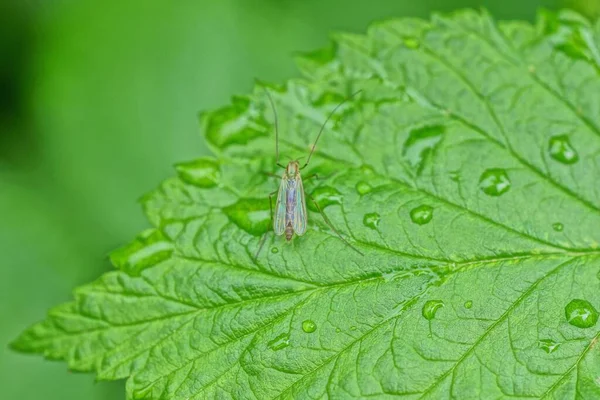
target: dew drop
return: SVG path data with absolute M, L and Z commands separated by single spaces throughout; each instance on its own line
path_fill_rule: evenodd
M 362 181 L 356 184 L 356 189 L 360 196 L 365 195 L 371 192 L 372 191 L 372 187 L 367 183 Z
M 310 320 L 304 320 L 302 323 L 302 328 L 305 333 L 312 333 L 316 331 L 317 327 L 314 321 Z
M 419 48 L 420 44 L 417 38 L 407 37 L 405 38 L 404 39 L 404 44 L 406 47 L 411 49 L 415 49 Z
M 342 204 L 342 196 L 340 192 L 333 188 L 328 186 L 319 187 L 312 192 L 312 196 L 320 207 L 324 209 L 331 205 L 337 205 Z M 318 212 L 318 210 L 312 201 L 308 201 L 307 205 L 312 211 Z
M 279 249 L 276 247 L 272 247 L 271 249 L 271 253 L 275 254 L 279 252 Z
M 549 142 L 549 152 L 551 157 L 556 160 L 564 164 L 575 164 L 578 160 L 578 154 L 571 144 L 567 135 L 561 135 L 552 137 Z
M 245 199 L 244 198 L 237 200 L 239 201 L 222 209 L 224 213 L 229 219 L 229 220 L 245 231 L 253 235 L 258 236 L 262 235 L 268 228 L 270 223 L 270 214 L 268 202 L 268 199 Z
M 469 300 L 464 303 L 464 307 L 468 309 L 471 309 L 473 305 L 473 301 Z
M 377 213 L 367 213 L 369 214 L 365 214 L 363 219 L 363 223 L 365 226 L 375 230 L 377 230 L 380 220 L 380 215 Z
M 598 312 L 591 303 L 585 300 L 575 299 L 569 302 L 565 308 L 565 315 L 568 322 L 572 325 L 579 328 L 588 328 L 592 327 L 597 323 L 598 317 Z
M 445 131 L 444 127 L 440 125 L 434 125 L 432 126 L 427 126 L 417 129 L 411 131 L 408 138 L 403 145 L 402 156 L 408 161 L 409 165 L 419 173 L 421 172 L 425 164 L 425 161 L 429 155 L 442 139 L 442 136 Z
M 268 343 L 268 347 L 273 350 L 277 351 L 289 346 L 290 341 L 290 337 L 289 333 L 282 333 L 269 342 Z
M 341 332 L 341 328 L 336 328 L 335 331 L 336 333 L 340 333 Z
M 479 186 L 484 193 L 490 196 L 499 196 L 505 193 L 510 189 L 511 183 L 505 170 L 497 168 L 492 168 L 484 171 L 480 178 L 479 182 Z
M 422 205 L 415 208 L 410 211 L 410 217 L 413 223 L 420 225 L 424 225 L 430 222 L 433 216 L 433 208 L 428 205 Z
M 423 306 L 422 310 L 422 314 L 424 318 L 430 321 L 435 318 L 438 309 L 445 306 L 444 302 L 440 300 L 428 300 Z
M 216 186 L 219 178 L 219 169 L 217 161 L 211 158 L 202 158 L 194 161 L 176 164 L 176 169 L 180 179 L 189 184 L 204 188 L 210 188 Z
M 553 229 L 557 232 L 562 232 L 564 228 L 564 225 L 562 223 L 558 222 L 552 225 Z
M 540 339 L 538 342 L 539 348 L 545 351 L 550 354 L 556 350 L 560 347 L 561 343 L 555 341 L 551 339 Z
M 354 331 L 358 328 L 355 326 L 351 326 L 350 329 L 352 331 Z

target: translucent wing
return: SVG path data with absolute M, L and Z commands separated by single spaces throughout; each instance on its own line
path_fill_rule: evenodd
M 305 200 L 305 196 L 303 188 L 302 180 L 299 173 L 296 178 L 296 192 L 294 208 L 294 214 L 293 225 L 294 233 L 299 236 L 303 235 L 306 231 L 307 225 L 307 216 Z
M 285 229 L 286 205 L 287 182 L 288 180 L 287 176 L 284 174 L 281 181 L 280 187 L 278 192 L 276 205 L 275 208 L 275 212 L 273 218 L 273 227 L 275 235 L 279 236 L 283 234 Z

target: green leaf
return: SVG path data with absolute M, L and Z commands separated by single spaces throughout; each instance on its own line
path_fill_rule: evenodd
M 96 371 L 100 379 L 127 379 L 128 399 L 279 398 L 354 398 L 403 396 L 409 398 L 596 398 L 600 396 L 600 323 L 600 193 L 596 179 L 600 174 L 600 82 L 598 58 L 600 27 L 570 13 L 542 15 L 536 27 L 520 22 L 495 23 L 485 12 L 462 11 L 449 16 L 435 15 L 431 21 L 404 19 L 373 24 L 366 35 L 337 34 L 332 49 L 304 55 L 298 62 L 306 78 L 269 88 L 278 112 L 282 161 L 307 156 L 320 126 L 340 100 L 360 88 L 361 94 L 344 104 L 326 128 L 304 177 L 318 173 L 320 180 L 305 180 L 305 190 L 313 195 L 342 236 L 365 255 L 350 250 L 320 216 L 316 207 L 309 209 L 309 232 L 289 243 L 270 233 L 256 262 L 252 259 L 269 224 L 269 195 L 279 183 L 264 173 L 275 171 L 273 116 L 263 89 L 235 100 L 234 105 L 201 115 L 204 134 L 217 156 L 178 165 L 179 178 L 169 179 L 142 201 L 153 228 L 112 256 L 119 269 L 76 291 L 74 302 L 52 309 L 47 320 L 30 328 L 13 343 L 13 348 L 67 361 L 73 370 Z

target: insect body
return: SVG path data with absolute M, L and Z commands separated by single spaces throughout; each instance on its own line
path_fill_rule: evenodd
M 285 237 L 287 241 L 291 240 L 294 234 L 301 236 L 306 232 L 307 222 L 307 216 L 305 199 L 302 181 L 300 173 L 299 165 L 297 161 L 292 161 L 287 164 L 286 170 L 282 178 L 277 198 L 277 203 L 273 223 L 273 228 L 276 235 L 279 236 L 285 233 Z
M 360 91 L 356 92 L 334 108 L 323 124 L 312 147 L 306 162 L 301 167 L 297 160 L 291 161 L 285 166 L 279 162 L 279 157 L 278 126 L 277 115 L 273 101 L 269 92 L 265 89 L 274 114 L 276 141 L 276 165 L 286 170 L 281 178 L 281 183 L 278 191 L 274 192 L 269 195 L 269 202 L 274 233 L 278 236 L 285 235 L 286 241 L 291 241 L 294 235 L 302 236 L 306 232 L 307 226 L 307 213 L 304 189 L 300 171 L 308 165 L 316 147 L 316 145 L 328 121 L 342 104 Z M 328 225 L 344 243 L 360 254 L 363 254 L 343 238 L 328 219 L 312 196 L 308 195 L 323 218 Z M 259 246 L 255 259 L 257 258 L 265 242 L 267 235 L 265 234 Z M 277 200 L 275 210 L 273 214 L 272 201 L 272 197 L 277 193 Z

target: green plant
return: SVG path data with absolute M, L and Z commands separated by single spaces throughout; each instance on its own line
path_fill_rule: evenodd
M 257 263 L 252 260 L 261 236 L 270 227 L 267 195 L 279 184 L 263 173 L 274 169 L 272 116 L 263 90 L 233 100 L 233 105 L 201 116 L 204 133 L 216 156 L 177 165 L 178 175 L 144 198 L 142 204 L 153 227 L 111 256 L 117 270 L 76 291 L 75 301 L 52 309 L 47 320 L 30 328 L 13 343 L 14 348 L 68 361 L 70 369 L 97 372 L 99 379 L 127 379 L 128 399 L 146 399 L 362 397 L 404 395 L 413 398 L 494 398 L 503 397 L 594 398 L 600 396 L 600 326 L 597 322 L 600 305 L 600 197 L 595 178 L 599 175 L 600 27 L 572 13 L 542 13 L 536 26 L 518 22 L 495 23 L 486 13 L 464 11 L 426 21 L 408 18 L 374 24 L 366 35 L 336 34 L 332 48 L 302 56 L 298 61 L 305 78 L 270 87 L 278 110 L 283 154 L 291 159 L 305 155 L 328 111 L 353 90 L 362 89 L 327 129 L 306 175 L 314 172 L 327 178 L 306 185 L 337 228 L 366 256 L 350 251 L 312 210 L 308 234 L 285 246 L 281 238 L 270 238 Z

